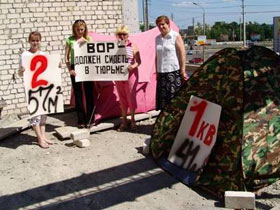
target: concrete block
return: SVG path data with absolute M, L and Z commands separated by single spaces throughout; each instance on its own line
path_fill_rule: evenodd
M 55 129 L 56 132 L 58 136 L 62 139 L 70 138 L 71 131 L 72 132 L 79 130 L 77 127 L 67 126 L 64 127 L 60 127 Z
M 249 209 L 254 209 L 255 207 L 255 194 L 251 192 L 235 191 L 226 191 L 225 194 L 225 207 L 227 208 L 240 209 L 244 208 Z
M 74 141 L 85 139 L 88 139 L 90 135 L 90 133 L 88 129 L 82 129 L 75 131 L 70 134 L 71 139 Z
M 95 132 L 104 130 L 112 128 L 118 125 L 118 124 L 113 122 L 113 121 L 109 122 L 104 122 L 90 128 L 90 132 Z
M 77 140 L 72 142 L 79 147 L 83 148 L 91 146 L 90 145 L 90 143 L 88 139 L 83 139 L 81 140 Z
M 152 139 L 148 138 L 146 139 L 145 140 L 143 146 L 143 153 L 144 155 L 148 155 L 150 153 L 149 148 L 150 144 L 150 140 Z

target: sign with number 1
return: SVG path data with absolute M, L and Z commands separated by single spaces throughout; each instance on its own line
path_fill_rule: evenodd
M 189 103 L 178 131 L 174 142 L 168 157 L 169 161 L 179 166 L 189 170 L 197 173 L 201 172 L 203 168 L 206 163 L 208 158 L 215 143 L 216 139 L 217 133 L 221 110 L 221 106 L 210 102 L 195 96 L 191 96 Z
M 26 96 L 26 100 L 28 104 L 28 109 L 31 117 L 44 114 L 62 112 L 64 111 L 63 104 L 63 97 L 61 85 L 61 72 L 59 68 L 60 56 L 58 55 L 37 54 L 32 56 L 23 56 L 23 65 L 25 69 L 24 74 L 24 81 Z

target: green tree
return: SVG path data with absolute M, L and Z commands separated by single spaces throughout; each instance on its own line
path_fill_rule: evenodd
M 265 24 L 260 25 L 262 26 L 262 30 L 263 38 L 262 40 L 272 40 L 273 38 L 273 26 L 271 25 Z
M 228 24 L 227 24 L 224 22 L 216 22 L 212 27 L 210 31 L 209 38 L 213 39 L 220 40 L 221 35 L 223 34 L 228 35 L 230 34 L 228 28 Z
M 228 28 L 229 32 L 228 31 L 229 38 L 230 40 L 235 41 L 240 40 L 240 27 L 238 23 L 236 22 L 232 22 L 228 24 Z
M 233 40 L 238 41 L 236 40 L 241 40 L 240 33 L 240 28 L 243 29 L 243 26 L 236 22 L 227 23 L 223 22 L 216 22 L 210 29 L 210 26 L 206 32 L 206 34 L 208 39 L 213 39 L 220 40 L 222 34 L 223 35 L 227 35 L 229 38 L 229 40 Z M 269 40 L 273 39 L 273 29 L 272 25 L 264 24 L 259 24 L 255 22 L 248 22 L 246 26 L 246 40 L 250 39 L 250 34 L 254 33 L 256 34 L 260 34 L 261 36 L 261 40 Z
M 196 36 L 203 35 L 203 25 L 202 24 L 198 22 L 196 27 L 195 28 L 195 34 Z
M 144 32 L 144 24 L 142 23 L 140 23 L 139 27 L 141 32 Z M 149 24 L 149 29 L 151 29 L 155 27 L 153 24 Z

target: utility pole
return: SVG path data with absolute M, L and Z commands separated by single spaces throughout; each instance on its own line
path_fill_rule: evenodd
M 205 35 L 205 26 L 206 28 L 205 23 L 205 11 L 204 7 L 203 7 L 199 4 L 195 2 L 193 2 L 193 4 L 199 7 L 203 10 L 203 35 Z
M 241 18 L 239 18 L 240 32 L 240 37 L 239 41 L 243 40 L 242 39 L 242 29 L 241 22 Z
M 143 17 L 144 27 L 144 31 L 147 31 L 148 29 L 148 0 L 142 0 L 143 4 Z
M 203 8 L 203 35 L 205 35 L 206 26 L 205 23 L 205 10 Z
M 243 24 L 243 47 L 246 47 L 246 29 L 245 14 L 245 9 L 244 0 L 242 0 L 242 10 Z
M 195 36 L 195 20 L 193 16 L 192 20 L 193 28 L 193 36 Z

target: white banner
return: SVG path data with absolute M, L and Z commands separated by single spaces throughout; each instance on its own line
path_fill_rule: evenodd
M 77 82 L 86 81 L 121 81 L 128 80 L 128 69 L 127 71 L 128 61 L 126 55 L 126 50 L 125 46 L 123 42 L 111 41 L 113 42 L 90 42 L 80 45 L 76 43 L 74 45 L 74 55 L 75 60 L 74 60 L 76 76 L 75 78 Z
M 198 36 L 196 43 L 198 45 L 205 45 L 207 40 L 206 37 L 207 36 Z
M 61 82 L 61 71 L 59 67 L 60 55 L 37 54 L 32 56 L 24 56 L 22 62 L 23 67 L 25 68 L 24 75 L 24 83 L 26 95 L 26 100 L 28 104 L 28 109 L 31 117 L 39 115 L 53 113 L 64 112 L 63 102 L 63 98 Z
M 172 147 L 168 157 L 169 161 L 179 166 L 194 172 L 201 172 L 207 161 L 213 147 L 216 141 L 217 133 L 221 110 L 221 106 L 210 102 L 195 96 L 191 96 L 190 101 L 187 108 L 181 123 Z

